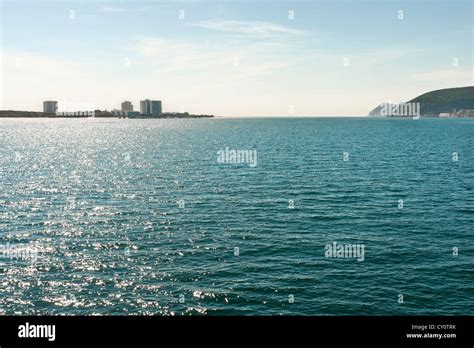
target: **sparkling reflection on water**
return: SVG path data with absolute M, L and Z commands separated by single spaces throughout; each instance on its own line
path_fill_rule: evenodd
M 118 120 L 68 120 L 0 119 L 0 244 L 29 247 L 36 252 L 36 259 L 0 258 L 0 314 L 162 314 L 166 315 L 199 314 L 277 315 L 282 314 L 324 315 L 409 314 L 474 314 L 471 292 L 474 286 L 473 261 L 474 165 L 473 144 L 474 120 L 432 120 L 340 119 Z M 325 258 L 324 246 L 334 241 L 365 244 L 365 260 Z M 217 151 L 225 148 L 258 150 L 258 166 L 217 163 Z M 452 152 L 460 153 L 458 162 L 451 161 Z M 399 305 L 397 295 L 404 294 L 405 304 Z M 453 256 L 453 247 L 459 247 L 459 256 Z M 398 200 L 403 199 L 404 209 L 398 209 Z M 343 161 L 343 152 L 349 153 L 349 161 Z M 289 209 L 289 200 L 294 201 L 294 209 Z

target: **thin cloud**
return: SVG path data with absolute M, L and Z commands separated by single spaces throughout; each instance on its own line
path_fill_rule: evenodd
M 113 13 L 122 13 L 127 12 L 127 9 L 126 9 L 122 7 L 114 6 L 110 6 L 104 5 L 100 7 L 100 9 L 102 12 Z
M 51 98 L 55 100 L 75 99 L 92 104 L 95 104 L 92 99 L 94 94 L 90 94 L 91 86 L 95 86 L 104 89 L 106 84 L 102 82 L 106 77 L 96 78 L 98 67 L 99 65 L 69 60 L 53 56 L 48 56 L 26 52 L 11 51 L 2 53 L 3 72 L 2 81 L 8 88 L 3 90 L 3 104 L 0 108 L 10 108 L 10 105 L 18 105 L 23 109 L 38 109 L 30 106 L 25 101 L 24 93 L 26 85 L 30 87 L 28 98 L 30 103 L 36 103 L 39 107 L 42 101 Z M 99 87 L 98 84 L 103 84 Z
M 157 37 L 140 37 L 130 49 L 144 59 L 144 63 L 158 68 L 161 73 L 170 73 L 184 71 L 192 71 L 210 74 L 218 72 L 218 76 L 222 76 L 229 73 L 229 69 L 235 72 L 235 66 L 239 66 L 239 72 L 252 75 L 259 75 L 270 74 L 288 66 L 287 56 L 281 52 L 281 46 L 273 46 L 266 44 L 251 44 L 235 46 L 206 44 L 205 42 L 184 42 L 169 40 Z M 289 57 L 293 57 L 292 53 Z
M 145 11 L 147 8 L 143 6 L 139 7 L 134 6 L 132 7 L 124 7 L 118 6 L 112 5 L 114 6 L 108 5 L 103 5 L 98 9 L 102 12 L 107 13 L 121 13 L 140 12 Z
M 416 81 L 429 82 L 440 82 L 438 81 L 448 82 L 453 85 L 461 85 L 474 84 L 474 80 L 472 76 L 472 70 L 468 69 L 451 68 L 449 69 L 444 69 L 436 70 L 414 74 L 413 77 Z
M 304 31 L 269 22 L 253 21 L 246 21 L 224 20 L 219 21 L 211 20 L 201 21 L 197 23 L 189 23 L 186 25 L 227 33 L 257 37 L 268 37 L 274 35 L 294 35 L 303 34 Z
M 132 48 L 132 50 L 148 60 L 150 64 L 160 67 L 160 71 L 164 73 L 193 70 L 200 70 L 224 64 L 230 64 L 233 57 L 238 53 L 226 50 L 219 50 L 205 45 L 201 43 L 178 42 L 156 37 L 143 37 L 138 39 Z

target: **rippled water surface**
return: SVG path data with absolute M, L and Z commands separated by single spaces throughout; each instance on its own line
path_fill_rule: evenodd
M 474 140 L 474 119 L 300 119 L 102 120 L 0 119 L 0 245 L 29 247 L 37 252 L 36 261 L 0 254 L 0 314 L 140 314 L 277 315 L 281 314 L 332 315 L 474 314 Z M 257 166 L 217 163 L 217 150 L 226 149 L 257 149 Z M 325 245 L 333 242 L 365 245 L 365 259 L 325 258 Z M 453 151 L 459 155 L 458 161 L 453 161 Z M 289 200 L 294 200 L 294 209 L 289 208 Z M 343 160 L 344 151 L 350 158 Z

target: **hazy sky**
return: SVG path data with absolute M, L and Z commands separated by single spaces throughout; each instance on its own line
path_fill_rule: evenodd
M 473 0 L 425 1 L 223 1 L 12 1 L 1 0 L 2 38 L 1 42 L 2 88 L 0 109 L 42 110 L 42 100 L 58 100 L 61 106 L 84 108 L 91 106 L 102 109 L 120 108 L 121 100 L 131 100 L 137 111 L 140 99 L 162 99 L 164 111 L 184 111 L 230 116 L 273 115 L 364 115 L 381 102 L 401 102 L 433 89 L 473 85 Z

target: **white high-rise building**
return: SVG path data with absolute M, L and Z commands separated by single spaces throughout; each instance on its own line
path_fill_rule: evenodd
M 43 112 L 46 113 L 56 113 L 56 112 L 58 108 L 58 102 L 56 101 L 44 101 L 43 104 Z
M 150 113 L 150 109 L 151 107 L 148 99 L 146 100 L 144 100 L 140 101 L 140 111 L 142 115 L 149 115 Z
M 154 116 L 158 117 L 162 115 L 162 102 L 158 100 L 151 100 L 148 99 L 140 101 L 140 108 L 141 114 L 150 116 Z
M 129 101 L 125 101 L 121 103 L 121 110 L 124 111 L 133 111 L 133 104 Z

